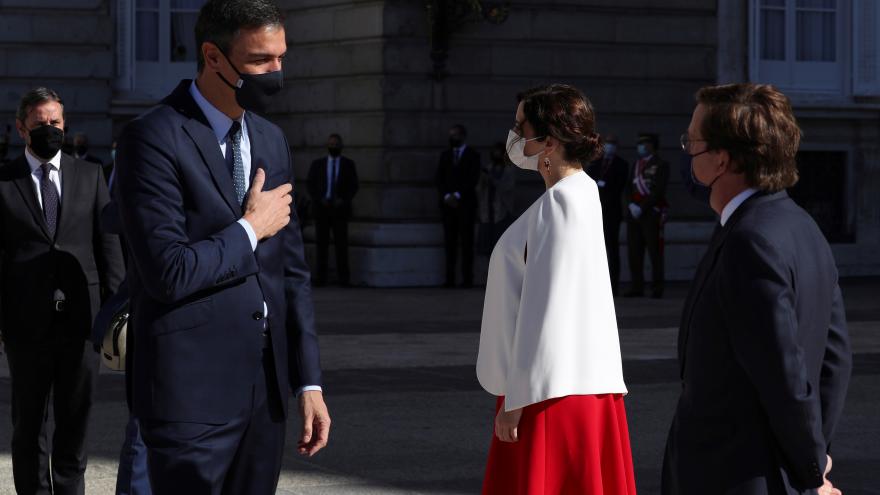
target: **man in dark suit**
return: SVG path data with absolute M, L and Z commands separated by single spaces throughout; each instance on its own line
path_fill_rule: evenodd
M 327 283 L 329 239 L 332 230 L 334 241 L 339 285 L 348 286 L 350 282 L 350 275 L 348 253 L 348 223 L 352 213 L 352 201 L 358 190 L 358 178 L 354 161 L 342 155 L 343 143 L 340 134 L 331 134 L 327 143 L 328 156 L 312 162 L 308 176 L 308 187 L 315 218 L 318 264 L 316 285 L 323 285 Z
M 444 230 L 446 271 L 445 287 L 454 287 L 458 250 L 460 244 L 461 254 L 462 287 L 473 287 L 474 232 L 477 209 L 476 189 L 480 176 L 480 154 L 466 145 L 467 131 L 463 125 L 458 124 L 449 129 L 449 148 L 442 152 L 438 163 L 435 181 L 437 186 Z
M 801 134 L 787 98 L 769 85 L 738 84 L 703 88 L 697 95 L 698 103 L 682 147 L 691 155 L 694 180 L 710 188 L 710 205 L 721 217 L 707 252 L 701 261 L 683 312 L 678 343 L 682 391 L 668 439 L 663 471 L 663 494 L 680 495 L 715 493 L 746 495 L 813 493 L 824 484 L 821 494 L 833 493 L 824 476 L 831 437 L 842 410 L 852 362 L 838 275 L 830 247 L 812 218 L 789 198 L 785 190 L 797 181 L 795 155 Z
M 637 146 L 638 159 L 634 162 L 625 185 L 623 198 L 625 219 L 627 223 L 627 245 L 632 284 L 625 297 L 641 297 L 644 292 L 644 259 L 646 249 L 652 265 L 652 298 L 661 298 L 664 290 L 664 250 L 663 231 L 668 209 L 668 204 L 665 196 L 670 174 L 670 165 L 658 155 L 659 139 L 656 134 L 643 133 L 639 135 Z
M 115 291 L 125 274 L 118 236 L 101 234 L 100 214 L 109 197 L 100 166 L 60 153 L 64 128 L 63 102 L 55 91 L 38 87 L 23 96 L 16 117 L 16 128 L 26 144 L 25 152 L 0 170 L 0 328 L 8 357 L 12 392 L 12 454 L 15 489 L 20 494 L 84 494 L 85 448 L 88 419 L 94 395 L 98 368 L 98 356 L 87 341 L 93 320 L 104 298 Z M 46 422 L 50 391 L 53 397 L 55 430 L 50 448 Z
M 586 172 L 597 183 L 602 211 L 604 236 L 613 293 L 617 295 L 620 275 L 619 231 L 622 218 L 622 208 L 621 199 L 628 175 L 628 163 L 617 155 L 618 139 L 614 134 L 607 134 L 604 139 L 604 156 L 590 163 L 586 168 Z
M 73 138 L 73 156 L 78 159 L 101 165 L 103 168 L 103 162 L 98 158 L 90 154 L 89 143 L 87 135 L 83 132 L 77 132 Z
M 264 111 L 283 84 L 282 61 L 287 49 L 282 12 L 271 0 L 210 0 L 202 7 L 196 25 L 199 70 L 196 81 L 185 80 L 157 106 L 131 122 L 119 137 L 117 161 L 117 197 L 130 264 L 131 324 L 135 330 L 133 384 L 133 406 L 148 453 L 148 468 L 154 494 L 227 493 L 274 494 L 283 455 L 288 394 L 297 394 L 301 418 L 298 453 L 311 456 L 327 444 L 330 420 L 321 391 L 321 375 L 308 268 L 296 217 L 291 215 L 292 165 L 290 150 L 282 130 L 256 113 Z

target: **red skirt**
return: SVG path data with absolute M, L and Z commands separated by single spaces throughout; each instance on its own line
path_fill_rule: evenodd
M 545 401 L 525 407 L 517 431 L 519 439 L 515 444 L 502 442 L 493 434 L 482 491 L 483 495 L 636 495 L 629 436 L 622 394 L 603 394 L 599 395 L 574 395 Z M 496 415 L 503 402 L 503 397 L 499 397 L 496 407 Z

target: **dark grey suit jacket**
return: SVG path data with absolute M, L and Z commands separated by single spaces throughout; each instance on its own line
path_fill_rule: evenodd
M 101 166 L 61 154 L 61 201 L 56 234 L 51 237 L 38 199 L 27 160 L 23 154 L 0 169 L 0 327 L 7 344 L 45 344 L 52 340 L 80 339 L 89 337 L 93 319 L 99 308 L 103 298 L 116 291 L 124 276 L 124 265 L 118 236 L 101 233 L 100 215 L 109 198 Z M 56 289 L 64 293 L 66 308 L 64 318 L 66 332 L 63 336 L 51 331 Z

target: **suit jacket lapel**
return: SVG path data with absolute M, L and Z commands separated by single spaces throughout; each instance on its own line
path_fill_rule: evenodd
M 258 154 L 269 147 L 264 135 L 262 127 L 257 124 L 250 113 L 246 111 L 245 117 L 250 145 L 251 164 L 249 181 L 248 186 L 253 183 L 254 177 L 258 168 L 263 168 L 268 178 L 270 165 L 261 159 L 258 159 Z
M 40 228 L 47 239 L 52 240 L 49 235 L 48 227 L 46 223 L 42 208 L 38 203 L 30 168 L 24 155 L 23 155 L 14 163 L 8 166 L 18 167 L 15 172 L 16 176 L 14 182 L 36 223 Z
M 61 180 L 61 192 L 59 215 L 56 232 L 56 239 L 60 234 L 61 230 L 66 227 L 67 218 L 71 216 L 72 211 L 69 211 L 77 200 L 76 195 L 80 171 L 75 164 L 75 160 L 62 153 L 60 170 Z
M 741 204 L 731 216 L 723 227 L 717 229 L 712 241 L 700 264 L 688 298 L 686 302 L 680 327 L 678 343 L 678 352 L 680 367 L 680 377 L 684 377 L 686 357 L 685 352 L 694 310 L 702 290 L 709 276 L 712 272 L 716 261 L 727 235 L 733 227 L 746 212 L 767 202 L 783 199 L 788 197 L 785 190 L 775 193 L 759 192 L 754 194 Z

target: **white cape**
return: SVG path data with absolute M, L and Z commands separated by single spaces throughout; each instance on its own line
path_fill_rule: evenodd
M 571 395 L 626 393 L 622 372 L 619 339 L 604 242 L 601 207 L 596 183 L 582 171 L 561 180 L 546 192 L 502 234 L 491 255 L 483 313 L 477 371 L 478 380 L 488 393 L 505 397 L 505 410 L 512 410 L 549 399 Z

